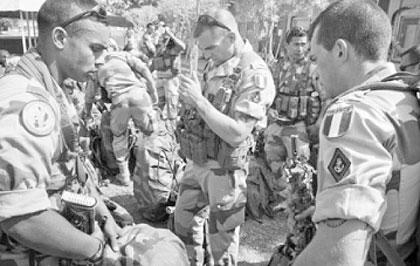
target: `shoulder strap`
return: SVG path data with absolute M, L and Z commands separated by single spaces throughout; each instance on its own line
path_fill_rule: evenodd
M 387 90 L 402 91 L 406 91 L 404 92 L 410 91 L 414 93 L 420 93 L 420 74 L 418 75 L 413 74 L 405 72 L 401 72 L 389 76 L 378 82 L 371 83 L 366 85 L 358 86 L 342 94 L 342 96 L 351 93 L 355 91 L 374 90 Z
M 374 236 L 375 245 L 380 249 L 387 259 L 389 263 L 393 266 L 404 266 L 406 265 L 400 256 L 394 248 L 393 248 L 384 234 L 382 230 L 379 230 Z

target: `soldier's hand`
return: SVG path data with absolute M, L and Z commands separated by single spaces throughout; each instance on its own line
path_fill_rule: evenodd
M 298 220 L 303 220 L 308 217 L 312 217 L 313 214 L 315 210 L 315 206 L 311 206 L 309 207 L 300 213 L 296 215 L 295 214 L 295 219 Z
M 105 236 L 101 229 L 100 225 L 96 222 L 95 223 L 94 230 L 91 235 L 91 236 L 99 239 L 103 241 L 104 243 L 105 241 Z
M 268 117 L 269 121 L 273 121 L 277 120 L 277 119 L 279 115 L 277 110 L 275 109 L 270 108 L 268 111 Z
M 200 99 L 204 97 L 202 94 L 201 87 L 196 71 L 193 71 L 191 78 L 187 76 L 182 74 L 180 76 L 180 96 L 182 101 L 186 104 L 193 107 L 196 107 Z
M 108 241 L 109 244 L 113 251 L 117 252 L 119 249 L 118 239 L 122 234 L 122 229 L 116 224 L 115 220 L 111 217 L 112 218 L 107 218 L 103 221 L 102 228 L 105 236 Z

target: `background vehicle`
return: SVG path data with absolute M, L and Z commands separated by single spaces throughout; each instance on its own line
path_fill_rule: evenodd
M 379 0 L 378 5 L 386 11 L 391 20 L 393 28 L 393 36 L 396 41 L 398 41 L 399 45 L 393 48 L 390 58 L 394 63 L 398 63 L 400 60 L 400 53 L 413 46 L 420 43 L 420 0 Z

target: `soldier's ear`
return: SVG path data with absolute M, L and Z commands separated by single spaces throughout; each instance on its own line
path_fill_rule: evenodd
M 62 50 L 64 47 L 65 42 L 67 37 L 68 37 L 68 32 L 67 34 L 66 30 L 61 27 L 55 27 L 51 32 L 52 41 L 57 48 L 57 49 Z
M 338 39 L 335 44 L 333 48 L 333 53 L 336 59 L 337 59 L 340 61 L 346 61 L 348 58 L 349 47 L 347 42 L 346 41 L 342 39 Z
M 229 37 L 229 39 L 233 44 L 236 40 L 236 34 L 233 32 L 229 32 L 227 36 L 228 39 Z

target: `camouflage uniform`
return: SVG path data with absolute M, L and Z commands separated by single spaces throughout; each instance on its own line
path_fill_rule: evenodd
M 149 135 L 154 131 L 154 123 L 157 114 L 153 108 L 150 97 L 146 90 L 146 86 L 142 81 L 138 79 L 129 65 L 128 60 L 125 53 L 113 53 L 106 56 L 106 63 L 98 70 L 98 82 L 106 89 L 108 96 L 112 101 L 111 110 L 111 119 L 110 123 L 113 136 L 112 142 L 114 154 L 122 176 L 122 180 L 129 181 L 129 176 L 128 163 L 127 159 L 129 155 L 128 144 L 128 122 L 131 117 L 135 124 L 144 134 Z
M 173 40 L 165 40 L 161 35 L 159 42 L 160 42 L 160 46 L 157 51 L 157 55 L 153 59 L 151 69 L 155 70 L 156 80 L 156 86 L 160 99 L 164 98 L 164 100 L 158 100 L 163 105 L 162 118 L 167 121 L 172 125 L 173 129 L 175 128 L 176 119 L 178 118 L 179 108 L 179 93 L 178 91 L 180 83 L 178 76 L 181 68 L 181 57 L 180 55 L 183 50 L 181 46 L 177 45 Z
M 40 84 L 35 78 L 29 79 L 19 74 L 11 74 L 0 78 L 0 125 L 2 129 L 0 133 L 0 192 L 0 223 L 15 216 L 21 216 L 49 209 L 57 210 L 57 196 L 49 197 L 51 192 L 62 187 L 63 178 L 61 163 L 75 165 L 66 157 L 67 152 L 72 150 L 71 144 L 73 140 L 67 130 L 71 112 L 67 109 L 71 106 L 61 90 L 49 74 L 48 69 L 38 54 L 30 50 L 34 64 L 21 72 L 29 76 L 42 76 L 44 81 L 49 87 Z M 124 234 L 120 240 L 122 248 L 120 252 L 112 257 L 107 255 L 106 261 L 112 259 L 122 260 L 126 257 L 134 259 L 134 263 L 142 263 L 142 265 L 171 265 L 160 256 L 156 256 L 162 247 L 172 253 L 172 265 L 187 265 L 185 249 L 181 241 L 167 230 L 164 232 L 142 225 L 127 227 Z M 39 254 L 20 245 L 17 241 L 13 240 L 0 229 L 0 265 L 36 266 L 43 265 L 58 266 L 61 259 Z M 39 73 L 34 73 L 34 68 L 39 69 Z
M 203 265 L 204 255 L 202 248 L 204 234 L 203 226 L 208 216 L 208 240 L 213 260 L 215 265 L 237 265 L 237 258 L 239 246 L 239 229 L 244 220 L 244 215 L 246 200 L 246 179 L 248 172 L 248 162 L 247 153 L 253 144 L 253 136 L 249 136 L 238 148 L 232 148 L 212 132 L 201 118 L 195 116 L 194 110 L 189 110 L 187 116 L 180 115 L 185 123 L 185 128 L 180 127 L 176 130 L 180 140 L 182 153 L 188 158 L 184 175 L 181 180 L 175 211 L 175 230 L 187 247 L 191 265 Z M 203 88 L 206 96 L 213 105 L 220 111 L 232 118 L 237 111 L 256 119 L 261 127 L 266 121 L 266 110 L 271 105 L 275 92 L 271 74 L 265 62 L 253 51 L 251 45 L 247 41 L 242 51 L 218 67 L 209 66 L 205 71 Z M 230 95 L 225 91 L 231 91 L 232 98 L 219 97 L 219 94 Z M 229 98 L 228 103 L 219 100 Z M 227 152 L 230 148 L 232 153 Z
M 304 59 L 294 64 L 285 58 L 275 65 L 273 75 L 277 89 L 276 94 L 276 98 L 272 107 L 278 112 L 279 116 L 276 121 L 271 121 L 265 132 L 265 143 L 264 150 L 266 154 L 266 158 L 273 173 L 279 173 L 282 164 L 286 159 L 292 157 L 291 150 L 291 135 L 298 135 L 297 144 L 298 155 L 303 155 L 307 158 L 310 158 L 309 139 L 307 132 L 307 126 L 315 123 L 319 115 L 320 109 L 320 99 L 318 93 L 318 88 L 315 87 L 315 83 L 312 78 L 313 67 L 308 59 Z
M 335 98 L 328 107 L 322 121 L 320 133 L 320 147 L 318 165 L 318 190 L 316 198 L 316 209 L 312 220 L 317 223 L 330 218 L 357 219 L 367 224 L 377 232 L 380 228 L 384 232 L 391 244 L 395 246 L 403 260 L 415 250 L 415 228 L 419 224 L 418 217 L 420 194 L 420 134 L 417 120 L 420 114 L 417 99 L 409 92 L 386 90 L 369 91 L 356 89 L 344 93 Z M 395 72 L 395 67 L 390 63 L 371 72 L 362 86 L 378 81 Z

